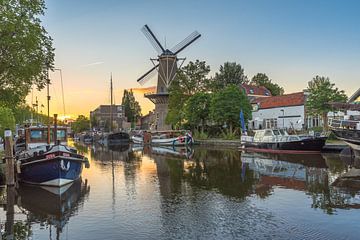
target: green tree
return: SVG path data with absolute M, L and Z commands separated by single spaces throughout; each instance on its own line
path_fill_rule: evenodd
M 205 92 L 209 91 L 209 78 L 207 77 L 210 71 L 210 66 L 204 61 L 197 60 L 194 62 L 190 61 L 187 65 L 180 69 L 178 69 L 177 74 L 170 87 L 168 91 L 170 95 L 169 99 L 168 112 L 166 119 L 166 123 L 175 126 L 176 128 L 180 127 L 185 115 L 184 111 L 185 101 L 193 95 L 198 92 Z
M 229 85 L 233 84 L 239 86 L 244 83 L 248 82 L 248 77 L 244 74 L 244 70 L 241 65 L 236 63 L 237 62 L 225 62 L 224 65 L 221 65 L 218 73 L 216 73 L 214 78 L 211 82 L 212 88 L 214 91 L 222 89 Z
M 4 137 L 4 130 L 8 128 L 12 130 L 13 132 L 15 129 L 15 120 L 13 112 L 9 108 L 0 106 L 0 136 L 3 137 Z
M 210 107 L 211 97 L 209 93 L 197 92 L 199 93 L 196 93 L 187 100 L 185 104 L 185 110 L 184 108 L 185 116 L 186 120 L 192 125 L 196 127 L 197 126 L 201 125 L 201 132 L 204 132 L 204 127 L 206 123 L 206 121 L 209 117 L 210 111 Z
M 272 82 L 272 80 L 268 78 L 268 76 L 264 73 L 258 73 L 252 78 L 251 83 L 257 86 L 261 86 L 265 87 L 270 91 L 273 96 L 283 95 L 284 93 L 284 89 L 277 84 Z
M 213 99 L 212 97 L 210 109 L 212 119 L 218 124 L 222 124 L 226 123 L 229 128 L 230 134 L 234 133 L 233 132 L 233 127 L 239 125 L 240 117 L 240 111 L 243 110 L 245 121 L 246 123 L 251 117 L 251 105 L 248 99 L 244 93 L 240 90 L 238 86 L 234 85 L 229 85 L 224 89 L 214 94 Z
M 45 5 L 45 0 L 2 0 L 0 3 L 0 94 L 0 104 L 13 108 L 20 103 L 22 103 L 34 84 L 40 90 L 46 85 L 48 77 L 48 71 L 53 69 L 54 55 L 54 49 L 52 46 L 52 40 L 41 23 L 40 17 L 44 15 Z
M 330 106 L 326 103 L 333 102 L 345 102 L 347 99 L 347 97 L 343 90 L 336 88 L 334 83 L 331 83 L 329 77 L 320 76 L 316 76 L 309 82 L 307 89 L 309 93 L 306 104 L 307 110 L 309 114 L 321 115 L 324 122 L 324 129 L 327 130 L 328 128 L 328 120 L 327 116 L 328 112 L 332 110 Z
M 125 116 L 127 117 L 128 122 L 135 123 L 141 116 L 141 109 L 140 104 L 136 101 L 132 91 L 131 88 L 129 91 L 125 89 L 123 94 L 122 103 L 122 104 L 124 107 Z
M 77 133 L 89 130 L 90 126 L 90 120 L 86 117 L 83 115 L 79 115 L 77 119 L 72 123 L 71 127 L 74 132 Z

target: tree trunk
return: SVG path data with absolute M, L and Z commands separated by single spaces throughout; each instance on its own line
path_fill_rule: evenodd
M 232 123 L 229 123 L 230 130 L 230 134 L 234 133 L 233 132 L 233 127 Z
M 326 132 L 328 129 L 328 119 L 327 112 L 322 114 L 323 122 L 323 128 Z

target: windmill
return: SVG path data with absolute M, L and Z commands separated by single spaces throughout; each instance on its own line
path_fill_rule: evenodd
M 142 31 L 147 38 L 155 49 L 158 54 L 157 58 L 149 58 L 154 66 L 137 80 L 140 84 L 143 84 L 151 78 L 154 74 L 158 73 L 158 78 L 157 82 L 156 93 L 145 94 L 145 98 L 146 97 L 155 104 L 155 115 L 156 119 L 155 128 L 157 130 L 168 130 L 172 127 L 164 123 L 168 110 L 168 103 L 169 95 L 168 90 L 176 75 L 178 67 L 178 61 L 180 64 L 179 69 L 185 60 L 185 58 L 178 58 L 177 55 L 195 41 L 202 36 L 196 30 L 187 37 L 169 50 L 164 48 L 147 25 L 143 26 Z

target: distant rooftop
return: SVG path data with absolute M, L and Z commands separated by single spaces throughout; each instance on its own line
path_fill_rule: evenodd
M 304 105 L 305 101 L 305 97 L 304 92 L 299 92 L 295 93 L 278 96 L 265 97 L 259 97 L 255 99 L 252 100 L 252 103 L 257 104 L 259 105 L 259 109 L 264 109 L 282 107 L 297 106 Z
M 247 96 L 260 96 L 267 97 L 272 96 L 271 93 L 266 87 L 262 86 L 258 86 L 247 84 L 242 84 L 241 86 L 245 92 Z

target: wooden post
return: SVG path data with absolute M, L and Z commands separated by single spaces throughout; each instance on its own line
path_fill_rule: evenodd
M 14 239 L 14 215 L 15 195 L 15 187 L 13 186 L 7 186 L 7 199 L 6 210 L 6 214 L 5 231 L 6 239 Z
M 6 129 L 4 134 L 5 138 L 5 149 L 6 169 L 6 182 L 7 186 L 14 186 L 15 180 L 14 182 L 15 177 L 14 170 L 14 164 L 13 147 L 12 134 L 11 130 L 7 129 Z

